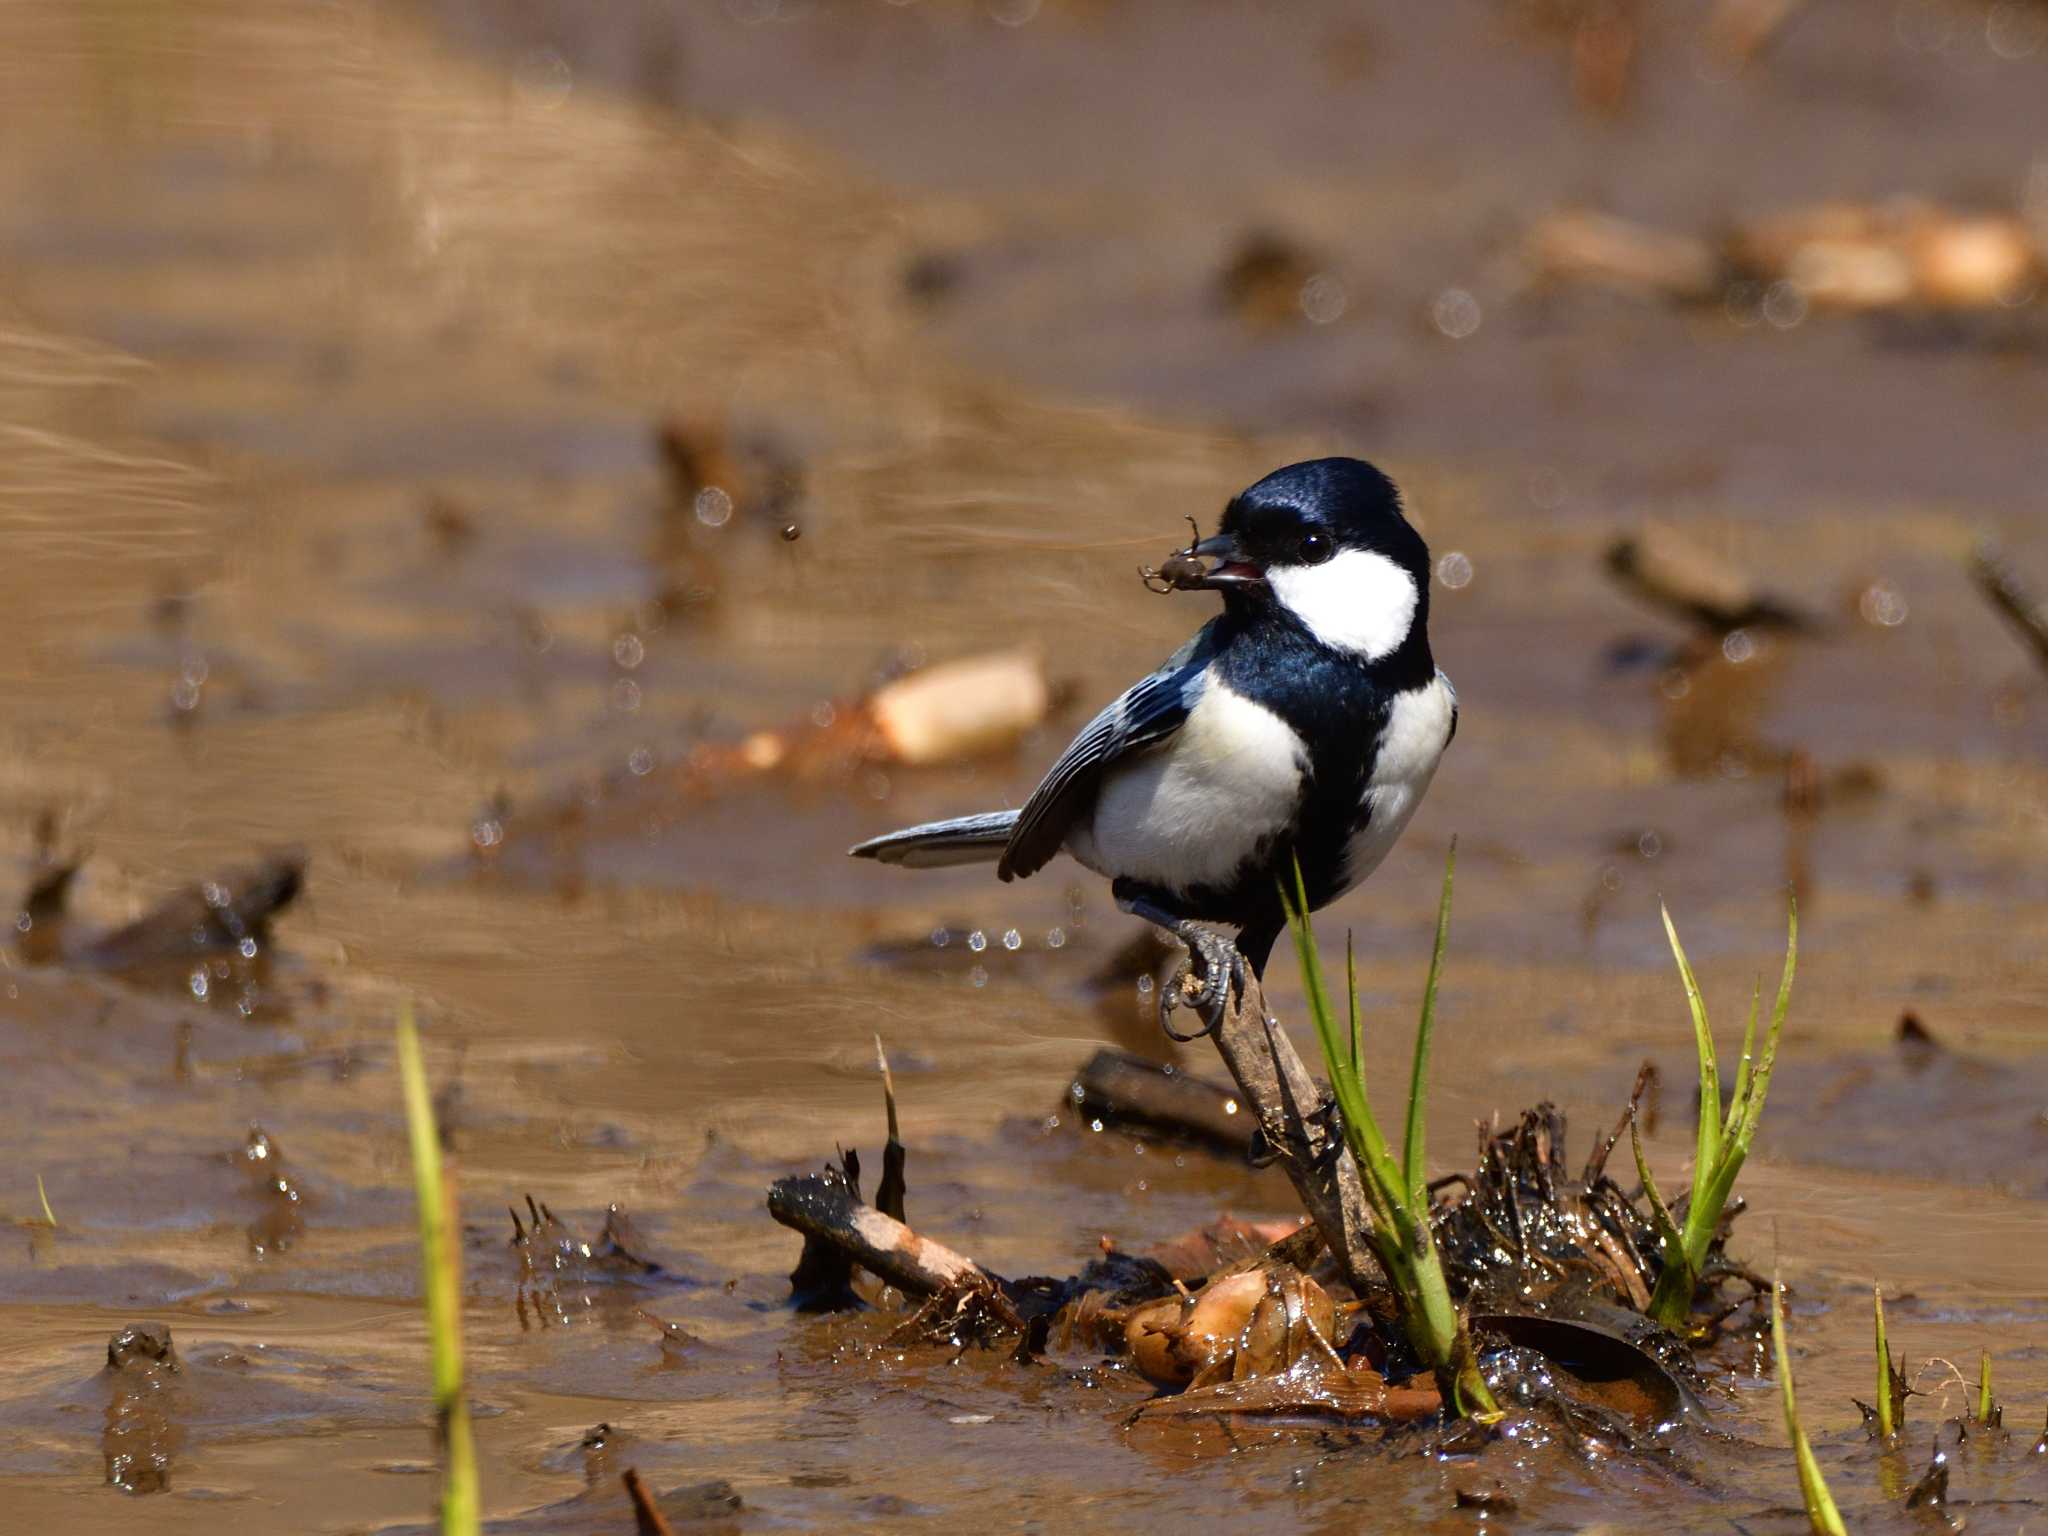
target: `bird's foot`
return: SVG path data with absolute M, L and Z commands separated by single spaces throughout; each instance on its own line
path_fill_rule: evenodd
M 1160 1025 L 1170 1038 L 1184 1042 L 1215 1035 L 1229 1012 L 1233 996 L 1241 1000 L 1247 991 L 1247 968 L 1235 945 L 1219 934 L 1188 924 L 1180 934 L 1189 954 L 1160 993 Z M 1176 1030 L 1171 1023 L 1171 1013 L 1182 1007 L 1192 1010 L 1202 1022 L 1201 1028 L 1187 1034 Z
M 1124 910 L 1175 936 L 1186 948 L 1189 955 L 1159 993 L 1159 1017 L 1162 1030 L 1174 1040 L 1184 1043 L 1215 1034 L 1226 1016 L 1234 994 L 1240 1001 L 1248 991 L 1249 967 L 1238 947 L 1223 935 L 1174 914 L 1138 895 L 1119 895 L 1119 904 Z M 1171 1014 L 1185 1006 L 1202 1020 L 1202 1028 L 1186 1034 L 1172 1027 Z

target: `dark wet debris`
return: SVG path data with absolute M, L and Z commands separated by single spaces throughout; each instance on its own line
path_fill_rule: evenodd
M 1980 593 L 2007 621 L 2030 648 L 2043 667 L 2048 667 L 2048 600 L 2043 600 L 2006 556 L 1993 545 L 1985 544 L 1973 553 L 1969 572 Z
M 791 1304 L 798 1312 L 823 1312 L 845 1310 L 864 1304 L 852 1284 L 856 1264 L 846 1246 L 820 1234 L 807 1231 L 797 1265 L 790 1275 Z M 828 1164 L 817 1178 L 852 1203 L 860 1200 L 860 1165 L 857 1151 L 842 1151 L 836 1163 Z
M 185 1439 L 175 1382 L 182 1370 L 168 1327 L 158 1323 L 127 1325 L 109 1339 L 105 1372 L 109 1385 L 101 1439 L 106 1483 L 129 1494 L 155 1494 L 169 1490 L 174 1460 Z
M 111 1372 L 160 1370 L 175 1374 L 180 1368 L 169 1327 L 160 1323 L 126 1325 L 111 1336 L 107 1348 L 107 1369 Z
M 1748 574 L 1672 527 L 1651 523 L 1610 544 L 1604 556 L 1607 569 L 1628 591 L 1650 604 L 1719 634 L 1753 628 L 1814 629 L 1817 623 L 1788 600 L 1759 588 Z
M 1126 1051 L 1104 1047 L 1085 1063 L 1069 1088 L 1069 1101 L 1084 1116 L 1201 1144 L 1241 1156 L 1250 1152 L 1253 1126 L 1234 1089 L 1168 1064 L 1162 1064 Z
M 251 1191 L 261 1203 L 261 1213 L 245 1228 L 251 1253 L 259 1259 L 288 1249 L 305 1229 L 307 1203 L 302 1189 L 287 1171 L 282 1152 L 262 1126 L 253 1124 L 239 1151 L 230 1155 L 247 1178 Z
M 129 973 L 219 956 L 233 962 L 254 962 L 268 948 L 270 923 L 301 892 L 306 860 L 299 852 L 284 852 L 171 894 L 133 922 L 97 935 L 75 932 L 67 901 L 78 869 L 75 863 L 46 866 L 37 873 L 23 899 L 15 921 L 17 951 L 30 963 L 57 963 L 84 970 Z M 195 995 L 206 996 L 207 988 L 194 985 Z
M 1386 1423 L 1438 1416 L 1442 1402 L 1434 1383 L 1419 1375 L 1387 1296 L 1376 1289 L 1356 1300 L 1331 1263 L 1315 1227 L 1283 1224 L 1278 1235 L 1227 1220 L 1181 1256 L 1184 1281 L 1165 1263 L 1108 1249 L 1077 1276 L 1006 1279 L 860 1203 L 858 1156 L 845 1153 L 821 1174 L 780 1181 L 770 1193 L 770 1212 L 807 1239 L 792 1291 L 801 1303 L 865 1304 L 852 1276 L 864 1267 L 918 1303 L 886 1340 L 894 1348 L 933 1344 L 959 1351 L 1011 1345 L 1020 1363 L 1078 1348 L 1124 1358 L 1167 1394 L 1144 1405 L 1137 1417 L 1196 1418 L 1218 1414 Z M 1564 1118 L 1547 1104 L 1525 1113 L 1512 1127 L 1484 1127 L 1477 1172 L 1443 1181 L 1435 1228 L 1455 1293 L 1470 1308 L 1484 1368 L 1504 1400 L 1549 1415 L 1555 1433 L 1575 1442 L 1633 1449 L 1699 1409 L 1700 1379 L 1686 1344 L 1640 1316 L 1659 1275 L 1651 1221 L 1604 1170 L 1627 1115 L 1574 1179 L 1563 1166 Z M 1755 1277 L 1717 1258 L 1701 1287 L 1699 1331 L 1709 1337 L 1755 1294 Z M 1628 1113 L 1634 1115 L 1648 1078 L 1639 1079 Z
M 513 1226 L 511 1245 L 519 1254 L 522 1273 L 529 1278 L 557 1277 L 582 1282 L 606 1279 L 660 1276 L 668 1273 L 661 1262 L 647 1255 L 645 1245 L 628 1214 L 617 1204 L 609 1205 L 599 1236 L 593 1240 L 580 1238 L 555 1216 L 550 1207 L 528 1195 L 524 1197 L 529 1219 L 523 1223 L 516 1208 L 507 1207 Z
M 627 1213 L 615 1204 L 607 1207 L 603 1225 L 595 1238 L 584 1238 L 553 1214 L 549 1205 L 525 1196 L 527 1215 L 523 1221 L 517 1208 L 507 1207 L 514 1231 L 509 1243 L 519 1262 L 518 1282 L 513 1299 L 521 1329 L 559 1325 L 582 1315 L 592 1296 L 633 1287 L 687 1287 L 698 1283 L 654 1256 Z M 663 1330 L 670 1326 L 650 1317 L 649 1321 Z M 624 1289 L 621 1302 L 632 1293 Z M 679 1339 L 689 1338 L 677 1328 Z

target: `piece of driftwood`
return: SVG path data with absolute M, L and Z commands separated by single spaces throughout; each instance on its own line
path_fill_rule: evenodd
M 621 1476 L 634 1513 L 636 1536 L 674 1536 L 673 1530 L 635 1468 L 627 1468 Z
M 1984 544 L 1973 553 L 1970 568 L 1973 581 L 1991 604 L 2000 611 L 2031 646 L 2044 667 L 2048 667 L 2048 604 L 2025 586 L 2017 572 L 1996 548 Z
M 858 1265 L 909 1295 L 921 1297 L 967 1286 L 1001 1287 L 999 1280 L 972 1260 L 928 1238 L 861 1201 L 844 1180 L 820 1175 L 781 1178 L 770 1187 L 767 1202 L 772 1217 L 808 1237 L 817 1237 L 850 1254 Z
M 1368 1238 L 1371 1222 L 1357 1166 L 1334 1123 L 1332 1099 L 1307 1069 L 1279 1022 L 1268 1015 L 1258 981 L 1247 972 L 1242 987 L 1225 986 L 1223 1002 L 1208 1009 L 1204 1021 L 1268 1148 L 1272 1150 L 1354 1290 L 1361 1295 L 1383 1284 Z M 1168 984 L 1168 1005 L 1202 995 L 1209 961 L 1196 951 Z
M 1113 1047 L 1099 1049 L 1080 1070 L 1073 1084 L 1073 1098 L 1083 1115 L 1183 1138 L 1241 1155 L 1250 1150 L 1253 1122 L 1236 1093 L 1225 1086 Z

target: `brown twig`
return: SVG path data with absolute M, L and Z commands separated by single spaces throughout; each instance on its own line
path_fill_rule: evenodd
M 2042 664 L 2048 667 L 2048 604 L 2027 588 L 2015 570 L 1995 547 L 1984 545 L 1973 553 L 1970 567 L 1973 580 L 1983 594 L 2015 627 L 2031 645 Z
M 924 1296 L 964 1286 L 984 1285 L 1001 1288 L 997 1278 L 968 1258 L 926 1237 L 859 1200 L 844 1181 L 809 1174 L 781 1179 L 771 1186 L 766 1203 L 775 1220 L 809 1237 L 817 1237 L 842 1249 L 860 1266 L 909 1295 Z
M 674 1536 L 673 1529 L 655 1502 L 636 1469 L 628 1468 L 622 1473 L 622 1480 L 633 1507 L 637 1536 Z
M 1247 975 L 1241 996 L 1233 987 L 1212 1034 L 1219 1052 L 1258 1126 L 1355 1291 L 1362 1295 L 1382 1284 L 1368 1239 L 1370 1219 L 1357 1167 L 1331 1120 L 1332 1102 L 1320 1084 L 1312 1077 L 1279 1023 L 1268 1015 L 1257 980 Z M 1169 987 L 1183 997 L 1200 978 L 1201 959 L 1192 957 Z

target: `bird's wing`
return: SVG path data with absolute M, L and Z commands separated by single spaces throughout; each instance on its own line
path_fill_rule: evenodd
M 1106 768 L 1123 756 L 1167 739 L 1183 725 L 1199 694 L 1214 648 L 1211 623 L 1155 672 L 1138 682 L 1091 720 L 1056 761 L 1023 808 L 998 866 L 998 875 L 1005 881 L 1034 874 L 1059 851 L 1075 818 L 1090 802 Z

